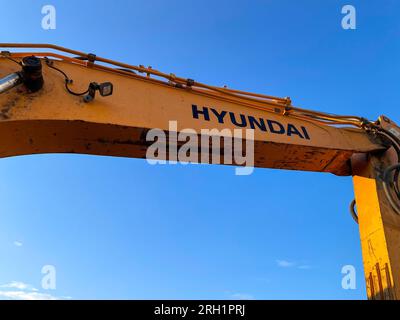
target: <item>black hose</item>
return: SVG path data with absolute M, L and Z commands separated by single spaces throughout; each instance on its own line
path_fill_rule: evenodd
M 17 60 L 14 59 L 10 57 L 4 57 L 7 59 L 21 66 L 22 66 L 22 63 L 17 61 Z
M 393 180 L 391 178 L 392 174 L 391 176 L 392 171 L 396 171 L 395 172 L 400 170 L 400 163 L 387 167 L 385 170 L 382 177 L 383 183 L 383 188 L 386 196 L 390 204 L 396 213 L 396 214 L 400 215 L 400 208 L 395 199 L 393 199 L 393 195 L 390 191 L 390 187 L 395 184 Z M 396 192 L 397 197 L 399 198 L 399 194 Z
M 64 76 L 65 80 L 65 87 L 68 92 L 73 95 L 77 96 L 81 96 L 86 94 L 90 91 L 89 90 L 88 88 L 85 92 L 78 93 L 73 91 L 69 88 L 69 84 L 73 82 L 73 80 L 69 78 L 67 74 L 65 72 L 58 68 L 52 65 L 51 61 L 47 58 L 45 60 L 48 67 L 49 67 L 59 72 Z
M 392 165 L 385 169 L 382 176 L 383 184 L 383 188 L 386 196 L 390 204 L 394 210 L 396 214 L 400 215 L 400 207 L 398 204 L 400 197 L 399 177 L 400 169 L 400 163 L 396 163 L 398 164 Z M 400 161 L 400 139 L 390 131 L 380 127 L 378 132 L 390 138 L 393 147 L 397 153 L 398 161 Z M 391 190 L 393 188 L 397 198 L 397 201 L 393 196 Z
M 350 204 L 350 207 L 349 207 L 352 218 L 354 219 L 357 224 L 358 224 L 358 215 L 355 209 L 356 203 L 355 199 L 353 199 Z

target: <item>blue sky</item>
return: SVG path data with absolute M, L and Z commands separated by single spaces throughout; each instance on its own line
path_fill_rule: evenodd
M 266 299 L 366 299 L 358 229 L 348 212 L 348 203 L 353 199 L 352 178 L 327 174 L 258 169 L 250 176 L 235 176 L 231 167 L 189 165 L 151 166 L 143 160 L 79 155 L 35 155 L 0 160 L 0 292 L 16 291 L 9 284 L 14 281 L 29 284 L 43 295 L 81 299 L 216 299 L 243 298 Z M 399 41 L 400 29 L 398 18 L 400 6 L 397 1 L 229 1 L 48 1 L 33 1 L 3 3 L 0 24 L 1 42 L 43 42 L 57 44 L 134 64 L 142 64 L 211 84 L 280 96 L 290 96 L 296 106 L 336 113 L 361 115 L 373 119 L 384 113 L 396 121 L 399 117 L 398 104 Z M 350 3 L 357 8 L 357 30 L 341 29 L 341 7 Z M 57 12 L 57 30 L 41 29 L 41 7 L 47 4 L 55 5 Z M 350 264 L 357 269 L 357 290 L 341 289 L 341 267 Z M 41 267 L 54 264 L 57 272 L 57 290 L 41 289 Z

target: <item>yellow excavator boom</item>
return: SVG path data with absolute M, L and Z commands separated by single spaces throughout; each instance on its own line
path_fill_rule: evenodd
M 369 299 L 394 299 L 400 296 L 400 255 L 398 251 L 400 236 L 400 217 L 397 211 L 394 191 L 389 188 L 397 185 L 397 181 L 387 182 L 382 175 L 389 174 L 385 169 L 398 162 L 396 151 L 400 130 L 393 122 L 383 116 L 374 122 L 355 116 L 339 116 L 295 107 L 289 98 L 282 98 L 207 85 L 196 81 L 161 72 L 149 67 L 128 65 L 89 54 L 52 45 L 22 44 L 0 44 L 3 49 L 0 56 L 0 157 L 46 153 L 74 153 L 143 158 L 149 157 L 148 149 L 152 142 L 147 138 L 152 129 L 163 130 L 168 138 L 164 141 L 166 148 L 178 149 L 187 142 L 172 139 L 177 133 L 190 129 L 190 134 L 200 140 L 204 137 L 222 139 L 226 130 L 251 129 L 254 146 L 254 167 L 326 172 L 338 175 L 353 175 L 366 278 Z M 202 148 L 192 149 L 194 162 L 203 162 L 211 157 Z M 243 163 L 230 162 L 221 154 L 219 163 L 243 165 Z M 171 153 L 165 152 L 157 156 L 171 160 Z M 243 144 L 249 144 L 248 136 L 242 135 L 240 139 Z M 35 51 L 20 52 L 21 48 L 35 49 Z M 397 169 L 390 169 L 395 174 Z

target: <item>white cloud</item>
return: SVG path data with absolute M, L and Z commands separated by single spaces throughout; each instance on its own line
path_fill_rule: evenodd
M 302 265 L 298 266 L 298 269 L 303 269 L 304 270 L 311 269 L 311 266 L 309 265 Z
M 18 247 L 24 246 L 22 245 L 24 244 L 20 241 L 14 241 L 13 244 Z
M 22 282 L 14 281 L 11 282 L 7 284 L 1 285 L 0 288 L 13 288 L 21 290 L 25 290 L 31 287 L 29 285 Z
M 60 299 L 56 297 L 46 293 L 40 293 L 36 291 L 0 291 L 0 297 L 7 298 L 5 299 L 20 300 L 58 300 Z
M 253 295 L 245 293 L 234 293 L 230 295 L 230 298 L 234 300 L 253 300 L 255 299 Z
M 276 262 L 279 267 L 286 268 L 292 267 L 296 265 L 296 263 L 295 262 L 291 262 L 286 260 L 276 260 Z
M 307 269 L 311 269 L 311 266 L 307 264 L 304 264 L 304 260 L 303 262 L 299 262 L 284 260 L 276 260 L 276 262 L 279 267 L 286 268 L 290 268 L 295 267 L 298 269 L 306 270 Z
M 1 285 L 0 284 L 0 288 L 4 288 L 4 290 L 0 289 L 0 298 L 15 300 L 58 300 L 71 299 L 71 297 L 57 297 L 50 294 L 46 293 L 39 292 L 39 290 L 28 284 L 22 282 L 14 281 L 7 284 Z

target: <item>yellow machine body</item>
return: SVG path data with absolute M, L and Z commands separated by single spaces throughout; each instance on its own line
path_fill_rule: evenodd
M 383 193 L 380 175 L 382 168 L 397 161 L 384 141 L 361 126 L 352 128 L 346 121 L 317 113 L 305 116 L 306 112 L 298 108 L 293 108 L 288 98 L 278 98 L 201 85 L 193 81 L 159 73 L 150 68 L 116 64 L 119 68 L 111 68 L 104 66 L 111 60 L 101 59 L 94 61 L 66 57 L 52 52 L 34 53 L 42 59 L 44 84 L 42 89 L 32 94 L 22 86 L 0 94 L 0 157 L 46 153 L 73 153 L 144 158 L 150 142 L 145 139 L 148 131 L 157 128 L 171 134 L 190 128 L 200 137 L 203 129 L 237 129 L 254 129 L 254 164 L 257 167 L 325 172 L 341 175 L 353 175 L 368 296 L 372 299 L 395 299 L 400 297 L 400 218 L 389 205 Z M 111 82 L 115 88 L 112 97 L 99 97 L 88 103 L 67 91 L 63 74 L 48 66 L 44 57 L 52 57 L 52 66 L 62 71 L 75 81 L 69 87 L 77 92 L 85 91 L 89 82 Z M 0 59 L 0 78 L 17 71 L 19 67 L 15 62 L 32 53 L 16 53 L 2 52 Z M 398 130 L 397 126 L 385 117 L 380 118 L 389 129 Z M 0 47 L 28 47 L 28 45 L 4 44 Z M 60 49 L 60 47 L 41 44 L 40 48 Z M 176 121 L 176 131 L 171 131 L 170 121 Z M 82 57 L 82 52 L 65 51 Z M 197 161 L 201 161 L 202 151 L 198 150 Z M 218 131 L 209 135 L 223 136 Z M 338 121 L 329 126 L 328 121 Z M 170 81 L 160 80 L 164 77 Z

